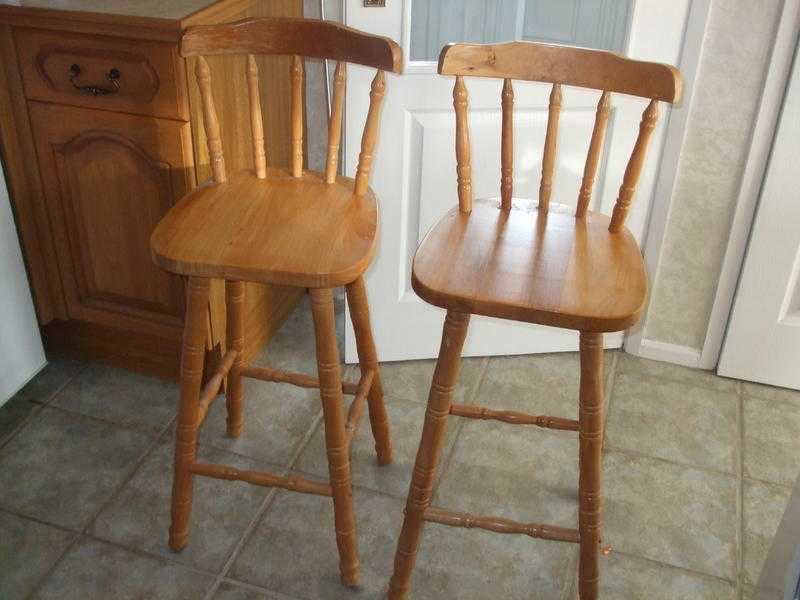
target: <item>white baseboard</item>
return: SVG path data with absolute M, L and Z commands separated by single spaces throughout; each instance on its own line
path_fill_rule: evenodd
M 662 342 L 646 339 L 641 339 L 637 345 L 638 347 L 634 349 L 626 345 L 626 351 L 632 354 L 645 358 L 672 363 L 694 368 L 700 368 L 701 350 L 686 346 Z

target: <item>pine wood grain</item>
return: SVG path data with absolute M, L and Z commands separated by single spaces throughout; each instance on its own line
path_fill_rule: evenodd
M 549 214 L 519 209 L 500 211 L 495 202 L 476 202 L 470 215 L 452 209 L 435 225 L 419 246 L 412 266 L 412 285 L 417 294 L 427 302 L 448 309 L 572 329 L 592 331 L 615 331 L 625 329 L 637 321 L 644 307 L 647 295 L 647 279 L 641 254 L 634 237 L 625 229 L 612 236 L 608 231 L 609 217 L 589 211 L 585 219 L 578 220 L 571 214 L 551 210 Z
M 494 44 L 448 44 L 440 52 L 438 72 L 443 75 L 457 75 L 515 79 L 567 85 L 622 93 L 674 103 L 680 101 L 682 89 L 680 72 L 670 65 L 633 60 L 611 52 L 523 41 Z
M 206 25 L 190 28 L 182 38 L 181 51 L 183 56 L 226 54 L 269 54 L 296 55 L 355 63 L 385 71 L 398 72 L 402 71 L 403 62 L 401 48 L 392 39 L 368 34 L 333 22 L 310 19 L 271 18 L 267 19 L 246 19 L 224 25 Z
M 236 173 L 226 185 L 208 185 L 199 188 L 181 200 L 156 227 L 151 238 L 152 257 L 158 265 L 171 272 L 301 287 L 334 287 L 350 283 L 366 270 L 375 252 L 377 221 L 377 207 L 374 194 L 369 190 L 364 195 L 353 197 L 354 180 L 340 176 L 334 184 L 326 184 L 323 174 L 307 171 L 298 179 L 279 169 L 269 169 L 266 179 L 257 179 L 249 172 Z

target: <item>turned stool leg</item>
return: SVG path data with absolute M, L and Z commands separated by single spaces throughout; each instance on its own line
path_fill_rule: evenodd
M 243 420 L 244 385 L 241 371 L 244 366 L 243 350 L 244 346 L 244 282 L 238 281 L 226 281 L 225 285 L 227 314 L 226 319 L 227 324 L 226 328 L 227 348 L 235 350 L 237 355 L 227 376 L 226 396 L 227 412 L 227 435 L 231 437 L 237 437 L 242 433 Z
M 335 320 L 332 290 L 328 289 L 310 289 L 310 296 L 315 330 L 317 363 L 324 417 L 325 433 L 330 479 L 333 495 L 336 538 L 340 556 L 340 571 L 342 582 L 346 585 L 358 585 L 358 567 L 357 542 L 353 509 L 349 455 L 346 435 L 339 360 L 335 329 Z
M 209 280 L 204 278 L 189 277 L 187 291 L 185 321 L 182 345 L 180 393 L 179 411 L 177 419 L 171 513 L 171 524 L 169 532 L 169 545 L 172 550 L 179 551 L 185 547 L 188 539 L 188 524 L 191 508 L 193 485 L 193 477 L 189 470 L 191 465 L 195 462 L 198 424 L 198 401 L 201 388 L 207 326 L 207 315 L 209 296 Z
M 581 600 L 594 600 L 598 598 L 599 578 L 598 554 L 600 549 L 602 499 L 601 495 L 602 465 L 603 391 L 603 353 L 602 334 L 596 333 L 580 332 L 580 361 L 581 365 L 579 411 L 579 437 L 580 441 L 579 470 L 579 529 L 580 539 L 579 592 Z
M 416 459 L 409 491 L 403 524 L 395 557 L 394 570 L 389 587 L 389 600 L 400 600 L 406 598 L 420 540 L 424 513 L 430 504 L 435 471 L 441 452 L 450 408 L 460 366 L 461 352 L 467 331 L 470 315 L 448 311 L 444 324 L 441 345 L 430 391 L 421 440 Z
M 363 277 L 359 278 L 345 287 L 350 307 L 351 318 L 355 334 L 360 367 L 362 374 L 369 369 L 374 370 L 374 376 L 368 397 L 369 417 L 379 464 L 386 465 L 391 463 L 393 454 L 390 436 L 388 418 L 384 402 L 376 351 L 371 329 L 369 307 Z

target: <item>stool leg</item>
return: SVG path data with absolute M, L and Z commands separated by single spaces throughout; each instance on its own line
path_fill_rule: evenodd
M 379 464 L 384 465 L 391 464 L 393 452 L 391 443 L 388 418 L 384 402 L 377 357 L 370 321 L 369 305 L 363 278 L 359 278 L 345 287 L 350 307 L 351 318 L 355 334 L 360 367 L 362 374 L 367 370 L 372 369 L 375 373 L 368 397 L 369 417 Z
M 227 377 L 226 395 L 227 413 L 227 435 L 231 437 L 239 437 L 242 431 L 243 420 L 244 387 L 241 371 L 244 366 L 243 350 L 244 346 L 244 282 L 238 281 L 225 281 L 226 301 L 226 328 L 227 348 L 238 351 Z
M 180 402 L 177 420 L 171 512 L 171 524 L 169 532 L 169 545 L 172 550 L 179 551 L 185 547 L 188 539 L 188 524 L 191 508 L 193 485 L 193 477 L 189 470 L 191 465 L 196 459 L 196 450 L 198 423 L 198 403 L 201 385 L 205 348 L 209 294 L 209 280 L 204 278 L 189 277 L 187 289 L 185 322 L 183 335 L 180 380 Z
M 599 578 L 598 556 L 600 549 L 601 516 L 602 506 L 601 488 L 602 472 L 603 382 L 603 352 L 602 333 L 580 332 L 580 361 L 581 365 L 579 411 L 579 438 L 580 442 L 579 469 L 579 530 L 580 538 L 579 593 L 581 600 L 594 600 L 598 598 Z
M 358 584 L 358 568 L 357 541 L 353 508 L 348 445 L 346 441 L 345 418 L 342 394 L 339 359 L 335 329 L 335 321 L 332 289 L 310 289 L 310 295 L 315 331 L 318 371 L 325 426 L 325 435 L 331 485 L 333 496 L 336 538 L 340 556 L 340 572 L 342 581 L 345 585 L 354 586 Z
M 422 531 L 424 511 L 430 506 L 435 471 L 441 452 L 450 408 L 460 366 L 461 352 L 467 331 L 470 314 L 448 311 L 444 324 L 441 345 L 430 391 L 421 440 L 416 459 L 406 505 L 404 521 L 395 555 L 394 570 L 389 586 L 389 600 L 401 600 L 406 598 L 409 588 L 411 573 L 414 565 Z

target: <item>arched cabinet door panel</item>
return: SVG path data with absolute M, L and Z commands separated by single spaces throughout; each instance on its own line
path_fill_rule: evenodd
M 150 259 L 149 246 L 150 232 L 173 204 L 190 189 L 193 177 L 188 123 L 30 102 L 30 110 L 47 209 L 56 246 L 68 318 L 170 337 L 181 326 L 183 310 L 183 285 L 181 279 L 157 268 Z

